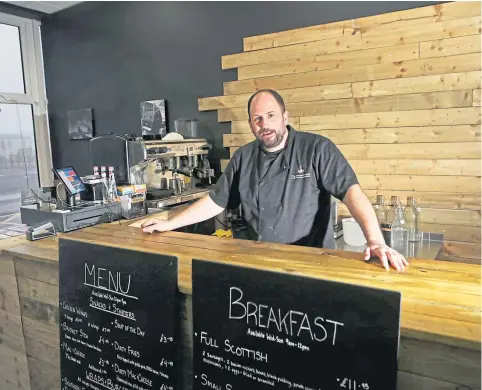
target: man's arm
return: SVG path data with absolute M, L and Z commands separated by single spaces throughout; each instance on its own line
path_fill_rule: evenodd
M 209 194 L 193 204 L 177 215 L 168 221 L 156 220 L 149 220 L 140 225 L 144 228 L 144 232 L 167 231 L 172 230 L 206 220 L 218 215 L 227 208 L 236 208 L 240 203 L 239 189 L 238 185 L 239 181 L 239 160 L 242 149 L 238 149 L 230 160 L 226 168 L 215 185 L 213 189 Z
M 151 233 L 155 231 L 161 231 L 159 232 L 174 230 L 181 227 L 207 220 L 218 215 L 225 210 L 224 208 L 219 206 L 213 201 L 209 195 L 207 195 L 194 203 L 173 218 L 168 220 L 158 220 L 154 218 L 148 220 L 141 225 L 144 229 L 142 231 Z
M 378 222 L 375 212 L 369 200 L 359 185 L 355 184 L 350 187 L 343 198 L 343 202 L 347 207 L 352 215 L 360 226 L 367 240 L 367 247 L 365 251 L 365 260 L 369 259 L 371 255 L 375 255 L 379 257 L 385 269 L 389 269 L 388 261 L 399 271 L 403 271 L 408 264 L 407 260 L 401 255 L 386 245 L 381 231 Z

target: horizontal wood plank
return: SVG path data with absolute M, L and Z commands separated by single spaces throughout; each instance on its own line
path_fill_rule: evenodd
M 280 94 L 286 103 L 304 102 L 326 100 L 348 98 L 352 98 L 351 84 L 347 83 L 343 84 L 339 84 L 326 86 L 319 86 L 303 88 L 288 89 L 280 91 Z M 241 107 L 247 112 L 247 104 L 249 99 L 252 95 L 252 93 L 248 94 L 222 96 L 203 98 L 198 98 L 198 107 L 199 111 L 203 111 L 214 110 L 224 108 L 236 108 Z M 477 87 L 469 87 L 473 88 Z
M 420 58 L 430 58 L 472 53 L 481 53 L 481 47 L 480 32 L 479 34 L 462 37 L 440 39 L 432 41 L 420 42 Z M 452 59 L 448 58 L 445 60 L 449 61 Z
M 409 196 L 414 197 L 422 208 L 462 209 L 481 210 L 481 198 L 480 194 L 465 193 L 435 192 L 423 192 L 409 191 L 391 190 L 388 192 L 384 191 L 370 190 L 364 189 L 364 191 L 374 205 L 377 195 L 382 195 L 385 197 L 385 201 L 388 202 L 391 196 L 398 196 L 401 200 L 403 204 L 406 204 L 406 200 Z M 479 231 L 479 238 L 480 236 L 480 228 Z
M 338 145 L 338 147 L 347 159 L 370 159 L 383 161 L 388 155 L 392 159 L 469 159 L 480 160 L 481 156 L 481 145 L 477 142 L 467 142 L 463 143 L 422 143 L 400 144 L 360 144 Z M 231 158 L 238 147 L 230 147 Z M 479 163 L 474 160 L 474 164 Z
M 463 90 L 475 89 L 480 88 L 481 82 L 481 71 L 472 71 L 474 72 L 455 73 L 436 75 L 412 77 L 399 79 L 379 80 L 367 82 L 353 83 L 352 87 L 353 91 L 353 97 L 360 97 L 379 96 L 405 94 L 422 93 L 427 92 Z
M 363 35 L 358 34 L 310 42 L 234 54 L 222 56 L 222 69 L 229 69 L 243 66 L 275 62 L 289 59 L 306 58 L 333 53 L 352 51 L 381 47 L 392 46 L 409 43 L 417 43 L 423 41 L 479 34 L 481 17 L 473 17 L 423 25 L 416 28 L 404 27 L 390 30 L 383 34 Z
M 460 228 L 465 226 L 472 227 L 474 226 L 479 227 L 481 226 L 480 211 L 474 210 L 462 210 L 438 209 L 424 208 L 422 211 L 422 219 L 423 223 L 430 224 L 455 225 Z M 340 214 L 345 215 L 352 215 L 344 204 L 339 205 Z
M 412 373 L 473 387 L 475 388 L 480 387 L 480 355 L 475 351 L 470 351 L 459 348 L 451 348 L 446 346 L 415 340 L 403 339 L 400 343 L 400 355 L 398 363 L 400 369 Z
M 362 33 L 362 41 L 364 45 L 373 47 L 392 46 L 402 43 L 419 42 L 448 38 L 460 37 L 480 34 L 481 19 L 479 15 L 475 17 L 457 19 L 449 21 L 436 23 L 432 23 L 418 26 L 414 28 L 411 26 L 405 26 L 387 31 L 382 34 L 380 30 L 371 32 Z
M 273 33 L 243 38 L 243 45 L 244 51 L 258 50 L 263 49 L 306 42 L 326 39 L 355 33 L 358 28 L 365 33 L 378 33 L 382 30 L 396 29 L 401 27 L 416 26 L 431 23 L 471 17 L 480 15 L 480 9 L 475 2 L 456 2 L 450 3 L 437 4 L 432 6 L 422 7 L 354 19 L 329 23 Z
M 480 178 L 471 177 L 449 176 L 419 176 L 399 175 L 395 176 L 389 175 L 371 175 L 361 174 L 357 176 L 363 189 L 376 190 L 386 192 L 392 190 L 408 191 L 425 192 L 475 193 L 480 192 Z M 480 226 L 480 211 L 463 210 L 466 216 L 472 216 L 466 220 L 479 224 L 474 226 Z M 461 212 L 462 210 L 451 210 L 454 212 Z
M 58 285 L 58 262 L 53 262 L 49 264 L 28 260 L 23 259 L 19 257 L 15 257 L 15 265 L 17 272 L 18 276 L 43 282 L 55 285 Z
M 473 105 L 476 106 L 481 106 L 481 89 L 477 89 L 473 91 Z
M 481 141 L 481 130 L 480 125 L 458 125 L 456 126 L 431 126 L 409 127 L 377 128 L 330 130 L 326 130 L 310 131 L 310 133 L 322 135 L 330 139 L 336 144 L 353 144 L 378 143 L 383 144 L 398 143 L 423 143 L 468 142 Z M 255 139 L 253 132 L 247 133 L 223 134 L 223 144 L 225 147 L 236 146 L 241 146 Z
M 423 160 L 409 159 L 405 160 L 401 159 L 397 160 L 388 159 L 384 160 L 362 160 L 352 159 L 350 163 L 357 174 L 387 175 L 391 175 L 394 181 L 398 180 L 398 175 L 410 175 L 415 176 L 419 175 L 432 176 L 468 176 L 470 180 L 475 180 L 482 175 L 481 169 L 481 165 L 469 159 L 445 159 Z
M 320 41 L 316 41 L 272 48 L 221 56 L 221 65 L 223 70 L 228 69 L 251 65 L 281 61 L 289 59 L 306 58 L 333 53 L 372 48 L 378 46 L 365 46 L 362 41 L 360 34 L 332 38 Z
M 444 239 L 449 240 L 461 241 L 473 243 L 481 243 L 481 231 L 480 227 L 472 226 L 465 226 L 462 228 L 456 225 L 446 225 L 438 223 L 436 224 L 426 223 L 422 223 L 421 227 L 422 231 L 429 232 L 437 233 L 441 233 L 444 235 Z
M 306 117 L 310 116 L 347 114 L 396 111 L 405 111 L 450 108 L 471 107 L 473 94 L 472 90 L 463 90 L 461 91 L 450 91 L 383 96 L 368 97 L 353 99 L 340 99 L 321 101 L 294 103 L 290 103 L 286 105 L 288 112 L 295 117 Z M 244 120 L 248 120 L 248 114 L 245 108 L 218 109 L 218 121 L 223 122 Z
M 462 390 L 464 389 L 460 383 L 455 383 L 451 382 L 443 381 L 436 379 L 399 370 L 397 376 L 397 390 L 411 390 L 415 389 L 426 390 Z M 469 388 L 465 388 L 465 390 L 469 390 Z
M 29 298 L 25 297 L 21 297 L 20 300 L 21 306 L 21 310 L 22 318 L 26 317 L 40 322 L 48 326 L 52 325 L 59 326 L 59 310 L 58 303 L 55 305 L 45 303 Z
M 336 53 L 324 55 L 320 55 L 310 58 L 303 58 L 293 59 L 263 64 L 238 67 L 238 80 L 242 80 L 259 78 L 279 75 L 310 72 L 332 69 L 339 69 L 358 66 L 362 66 L 418 59 L 419 57 L 419 46 L 418 42 L 394 47 L 387 47 L 362 50 L 351 52 Z
M 59 296 L 59 290 L 58 286 L 40 281 L 18 276 L 18 284 L 19 296 L 22 298 L 27 298 L 51 305 L 58 306 Z
M 232 95 L 248 93 L 267 88 L 276 90 L 314 86 L 329 85 L 352 82 L 360 82 L 373 80 L 392 79 L 430 75 L 435 75 L 476 71 L 481 69 L 481 57 L 479 53 L 451 56 L 448 61 L 446 57 L 438 58 L 428 58 L 364 66 L 299 73 L 245 80 L 225 82 L 223 83 L 224 95 Z
M 464 108 L 425 110 L 399 111 L 390 112 L 335 115 L 326 115 L 300 118 L 300 129 L 306 131 L 358 128 L 400 127 L 425 126 L 437 126 L 471 124 L 481 124 L 481 111 L 476 107 L 471 108 Z M 443 158 L 441 155 L 434 158 Z

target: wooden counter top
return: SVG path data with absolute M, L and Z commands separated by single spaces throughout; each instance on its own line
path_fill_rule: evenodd
M 481 334 L 481 310 L 480 265 L 430 260 L 411 260 L 411 264 L 405 273 L 398 273 L 393 269 L 385 272 L 378 260 L 364 261 L 361 253 L 347 252 L 278 244 L 219 238 L 210 236 L 173 232 L 158 234 L 145 234 L 139 229 L 115 223 L 92 227 L 62 235 L 63 238 L 140 251 L 173 255 L 179 257 L 179 288 L 182 293 L 192 294 L 191 266 L 193 258 L 209 260 L 255 268 L 318 278 L 398 291 L 402 293 L 401 337 L 430 341 L 472 349 L 480 350 Z M 30 242 L 3 250 L 8 254 L 30 260 L 52 263 L 58 261 L 58 237 Z

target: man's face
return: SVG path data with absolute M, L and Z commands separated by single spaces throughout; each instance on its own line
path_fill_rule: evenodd
M 274 151 L 281 149 L 284 145 L 288 131 L 286 127 L 288 123 L 288 112 L 283 113 L 281 108 L 274 97 L 268 93 L 261 93 L 252 100 L 250 110 L 250 119 L 249 121 L 250 127 L 255 137 L 261 141 L 266 149 Z

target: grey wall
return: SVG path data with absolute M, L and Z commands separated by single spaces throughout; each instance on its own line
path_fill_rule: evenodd
M 267 33 L 434 4 L 427 2 L 319 2 L 87 2 L 59 12 L 43 20 L 43 44 L 54 166 L 58 167 L 72 164 L 83 175 L 91 172 L 88 141 L 72 141 L 68 139 L 66 114 L 69 109 L 93 108 L 96 135 L 110 132 L 140 134 L 140 101 L 163 98 L 167 100 L 169 127 L 173 130 L 173 120 L 179 117 L 197 117 L 203 136 L 215 143 L 212 159 L 227 158 L 229 154 L 222 146 L 222 133 L 229 133 L 229 124 L 218 124 L 216 112 L 197 112 L 197 97 L 223 95 L 222 82 L 236 79 L 236 70 L 221 71 L 221 56 L 242 51 L 242 37 Z

